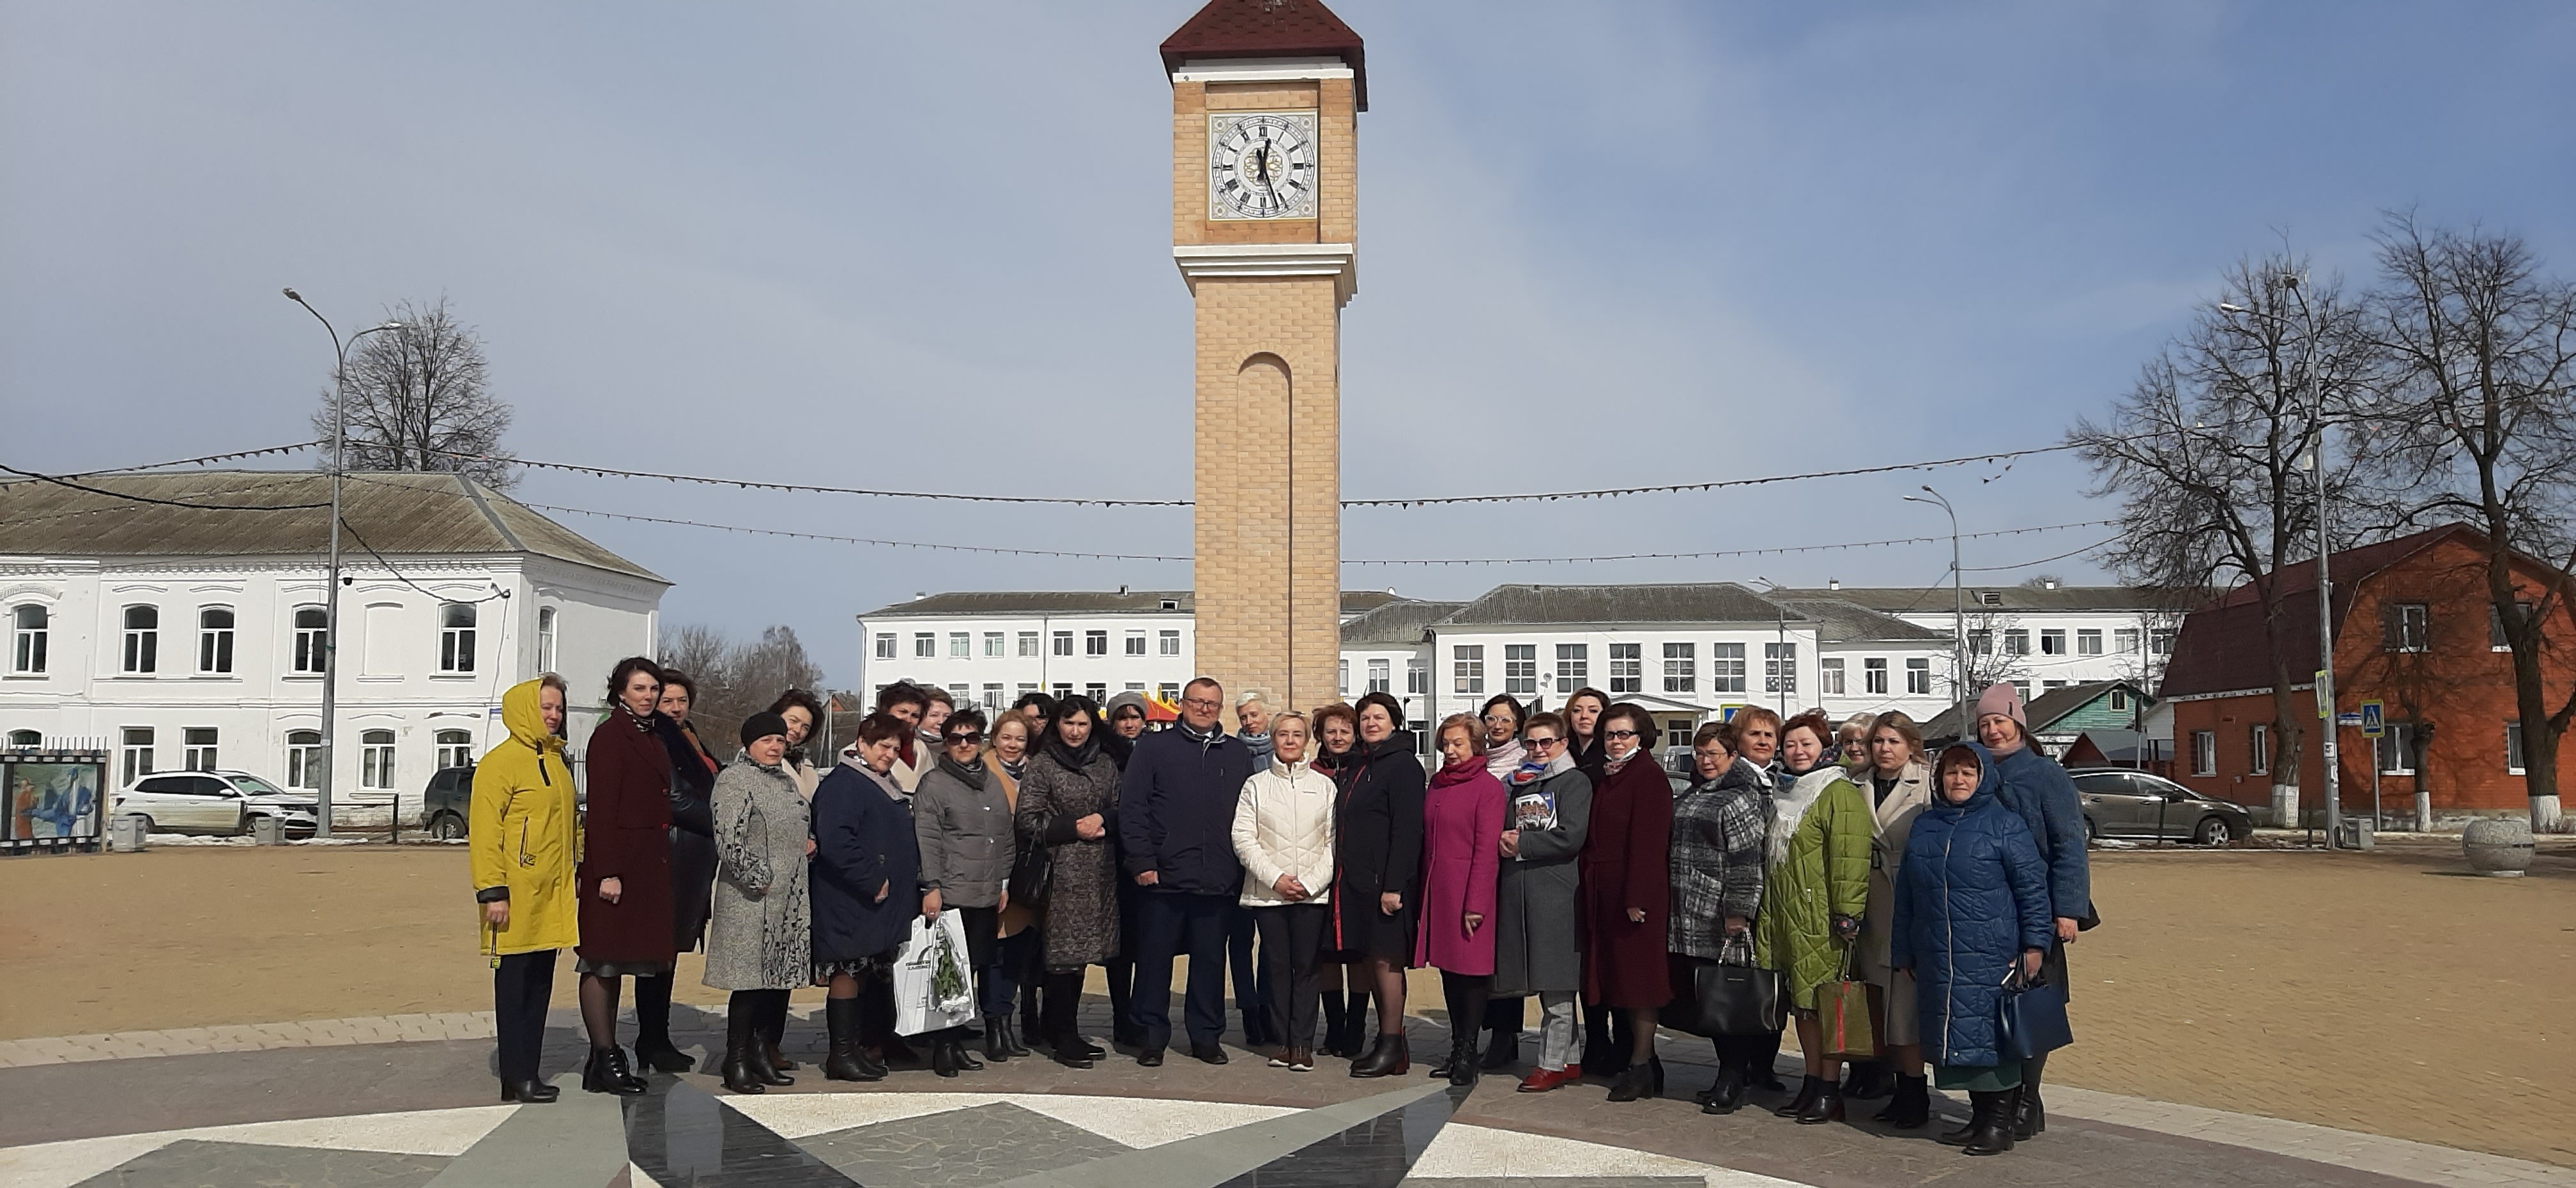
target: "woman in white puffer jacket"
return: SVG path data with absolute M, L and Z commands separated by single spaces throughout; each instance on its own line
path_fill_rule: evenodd
M 1272 718 L 1273 755 L 1269 765 L 1248 778 L 1241 793 L 1232 827 L 1232 843 L 1245 871 L 1240 903 L 1252 911 L 1272 992 L 1269 1007 L 1273 1034 L 1280 1036 L 1283 1048 L 1272 1055 L 1270 1066 L 1301 1072 L 1312 1071 L 1318 997 L 1318 964 L 1329 919 L 1328 900 L 1333 877 L 1335 782 L 1309 767 L 1309 724 L 1303 715 L 1291 712 Z

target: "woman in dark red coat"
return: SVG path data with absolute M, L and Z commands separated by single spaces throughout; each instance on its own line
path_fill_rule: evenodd
M 646 1091 L 615 1040 L 615 1024 L 621 977 L 668 977 L 675 963 L 674 908 L 669 846 L 671 760 L 657 729 L 661 673 L 649 658 L 631 657 L 616 665 L 609 684 L 612 708 L 590 737 L 585 756 L 587 798 L 583 821 L 584 853 L 578 871 L 580 941 L 576 947 L 580 1005 L 592 1052 L 583 1077 L 584 1090 L 632 1095 Z
M 1619 703 L 1605 712 L 1597 725 L 1605 757 L 1594 787 L 1589 834 L 1580 858 L 1580 890 L 1585 926 L 1585 997 L 1588 1003 L 1627 1011 L 1630 1024 L 1629 1064 L 1612 1087 L 1608 1100 L 1631 1101 L 1661 1092 L 1662 1070 L 1652 1051 L 1656 1013 L 1671 997 L 1666 937 L 1669 908 L 1668 856 L 1672 816 L 1671 785 L 1647 751 L 1658 730 L 1650 714 L 1631 703 Z

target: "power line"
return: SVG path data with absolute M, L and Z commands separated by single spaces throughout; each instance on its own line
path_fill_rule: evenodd
M 2119 541 L 2122 536 L 2116 535 L 2072 551 L 2030 561 L 2009 565 L 1963 567 L 1963 572 L 1991 572 L 2021 569 L 2078 556 L 2095 551 Z M 2117 521 L 2099 521 L 2089 525 L 2069 525 L 2074 526 L 2107 526 Z
M 126 493 L 82 484 L 65 477 L 28 471 L 0 463 L 0 470 L 34 480 L 83 492 L 138 503 L 202 510 L 273 511 L 327 508 L 332 505 L 327 501 L 268 505 L 205 504 Z M 88 472 L 94 474 L 107 472 Z
M 1189 556 L 1148 555 L 964 545 L 865 538 L 710 523 L 683 519 L 642 516 L 522 501 L 522 505 L 533 509 L 633 522 L 683 526 L 756 535 L 884 547 L 986 554 L 1105 560 L 1173 562 L 1192 560 Z
M 362 549 L 398 581 L 409 587 L 444 603 L 473 604 L 508 598 L 509 594 L 494 584 L 494 593 L 476 599 L 462 599 L 432 591 L 407 576 L 368 544 L 344 516 L 340 522 Z
M 291 444 L 200 456 L 191 458 L 112 469 L 70 473 L 58 477 L 75 478 L 159 469 L 187 465 L 203 465 L 209 463 L 296 452 L 325 444 L 323 438 Z
M 499 457 L 442 450 L 426 451 L 455 459 L 570 472 L 599 477 L 656 479 L 670 482 L 732 487 L 748 490 L 764 490 L 960 502 L 1034 504 L 1105 507 L 1191 507 L 1189 500 L 1158 500 L 1069 497 L 1007 496 L 886 490 L 713 477 Z

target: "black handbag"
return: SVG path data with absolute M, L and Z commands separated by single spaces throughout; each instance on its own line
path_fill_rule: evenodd
M 1043 908 L 1051 889 L 1052 864 L 1051 848 L 1042 841 L 1045 830 L 1041 827 L 1036 836 L 1021 846 L 1006 885 L 1010 903 L 1031 908 Z
M 2068 1019 L 2066 989 L 2061 985 L 2043 980 L 2023 982 L 2016 964 L 1999 997 L 1999 1055 L 2006 1060 L 2030 1060 L 2073 1042 Z
M 1674 969 L 1673 1001 L 1659 1014 L 1658 1025 L 1705 1037 L 1746 1036 L 1779 1032 L 1784 1026 L 1779 974 L 1752 965 L 1749 934 L 1741 938 L 1730 938 L 1719 959 L 1713 962 L 1693 962 Z

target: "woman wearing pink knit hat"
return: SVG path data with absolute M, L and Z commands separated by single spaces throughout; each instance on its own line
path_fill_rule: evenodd
M 1976 704 L 1976 734 L 1993 756 L 2001 784 L 1997 799 L 2025 820 L 2046 864 L 2056 944 L 2046 953 L 2041 977 L 2065 991 L 2069 986 L 2065 950 L 2080 930 L 2098 923 L 2091 901 L 2085 826 L 2077 790 L 2062 767 L 2033 744 L 2019 690 L 2005 682 L 1987 687 Z M 2025 1140 L 2044 1130 L 2045 1116 L 2039 1093 L 2040 1078 L 2046 1062 L 2045 1055 L 2026 1060 L 2011 1112 L 2013 1137 Z

